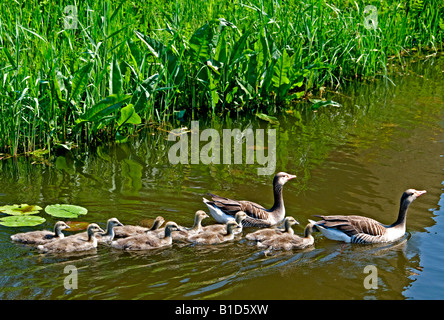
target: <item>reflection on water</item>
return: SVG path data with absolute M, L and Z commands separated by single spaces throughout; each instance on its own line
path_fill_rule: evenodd
M 441 247 L 444 230 L 443 211 L 443 127 L 444 103 L 441 59 L 412 66 L 409 75 L 395 80 L 396 86 L 385 87 L 382 83 L 353 85 L 341 95 L 332 95 L 331 99 L 342 103 L 342 108 L 324 108 L 315 112 L 305 105 L 299 105 L 279 118 L 280 125 L 268 124 L 256 118 L 238 119 L 225 121 L 200 119 L 200 129 L 275 128 L 277 132 L 277 170 L 297 174 L 298 178 L 288 183 L 283 190 L 288 215 L 294 216 L 302 225 L 315 214 L 363 214 L 387 224 L 396 221 L 400 196 L 406 188 L 426 189 L 429 193 L 414 202 L 409 210 L 406 237 L 391 245 L 357 246 L 333 242 L 315 233 L 315 247 L 302 251 L 274 252 L 268 255 L 254 244 L 244 239 L 216 246 L 173 245 L 169 248 L 139 253 L 128 253 L 101 246 L 92 252 L 73 255 L 41 255 L 33 247 L 10 243 L 10 234 L 36 229 L 0 227 L 0 299 L 13 299 L 373 299 L 442 298 L 444 283 L 442 275 Z M 201 200 L 206 191 L 237 199 L 249 199 L 268 207 L 272 206 L 271 177 L 257 175 L 257 165 L 238 164 L 226 165 L 173 165 L 168 162 L 168 151 L 172 143 L 167 140 L 168 132 L 151 127 L 142 136 L 124 144 L 74 150 L 58 149 L 47 162 L 40 159 L 10 159 L 0 162 L 0 204 L 27 203 L 43 206 L 56 203 L 71 203 L 86 207 L 90 212 L 79 220 L 99 223 L 103 228 L 107 219 L 117 217 L 125 224 L 137 224 L 160 215 L 186 226 L 192 226 L 194 211 L 205 208 Z M 370 264 L 377 267 L 379 288 L 367 290 L 363 285 L 366 274 L 363 269 Z M 72 264 L 78 269 L 78 289 L 65 289 L 63 285 L 66 275 L 63 268 Z M 43 213 L 48 222 L 39 227 L 51 229 L 55 219 Z M 169 129 L 188 126 L 178 122 L 171 125 Z M 294 227 L 297 233 L 302 234 L 304 228 Z M 212 219 L 205 219 L 204 224 L 213 223 Z

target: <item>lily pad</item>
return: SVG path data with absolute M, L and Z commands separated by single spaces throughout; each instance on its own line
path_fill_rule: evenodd
M 75 231 L 86 230 L 89 224 L 89 222 L 71 221 L 66 221 L 66 223 L 69 227 L 70 228 L 65 230 L 67 231 Z
M 0 225 L 11 227 L 31 226 L 35 226 L 44 223 L 47 219 L 37 216 L 18 215 L 20 216 L 9 216 L 1 218 L 0 219 Z
M 13 205 L 8 205 L 2 206 L 0 207 L 0 211 L 9 215 L 19 216 L 24 215 L 30 215 L 38 213 L 42 209 L 41 207 L 36 205 L 21 204 L 19 205 L 15 204 Z
M 67 204 L 55 204 L 53 205 L 49 205 L 45 207 L 45 212 L 55 217 L 64 218 L 76 218 L 80 215 L 86 215 L 88 211 L 86 208 L 80 206 Z

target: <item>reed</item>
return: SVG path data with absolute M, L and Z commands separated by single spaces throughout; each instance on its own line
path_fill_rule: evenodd
M 113 0 L 95 1 L 89 0 L 76 2 L 77 15 L 65 24 L 64 17 L 74 14 L 69 9 L 73 1 L 31 0 L 23 2 L 1 2 L 0 9 L 0 152 L 13 155 L 30 154 L 39 149 L 51 150 L 55 146 L 71 147 L 75 145 L 115 141 L 122 142 L 140 126 L 183 118 L 194 119 L 200 116 L 262 112 L 270 114 L 285 109 L 290 103 L 322 87 L 338 88 L 345 82 L 357 79 L 389 79 L 392 61 L 404 66 L 406 57 L 426 51 L 438 52 L 443 47 L 444 5 L 440 0 L 377 1 L 377 28 L 366 28 L 365 2 L 332 0 L 272 1 L 257 0 L 245 1 L 199 0 L 130 2 Z

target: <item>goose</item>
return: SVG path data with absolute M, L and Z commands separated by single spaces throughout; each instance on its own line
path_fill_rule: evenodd
M 87 230 L 88 238 L 86 239 L 78 236 L 78 234 L 65 237 L 61 239 L 41 245 L 37 245 L 37 249 L 43 252 L 50 253 L 57 253 L 70 252 L 85 251 L 97 248 L 97 240 L 94 233 L 101 232 L 105 232 L 96 223 L 92 223 L 88 225 Z
M 54 226 L 54 232 L 47 230 L 41 230 L 15 234 L 10 237 L 12 241 L 18 242 L 26 244 L 32 244 L 39 245 L 47 243 L 55 240 L 64 238 L 64 233 L 63 235 L 62 230 L 70 228 L 65 222 L 61 221 L 57 221 Z
M 286 182 L 296 177 L 297 176 L 283 172 L 279 172 L 274 177 L 273 181 L 274 203 L 271 209 L 266 209 L 260 205 L 250 201 L 238 201 L 218 196 L 210 193 L 208 194 L 212 199 L 211 201 L 203 197 L 203 202 L 206 204 L 210 211 L 210 213 L 217 222 L 221 223 L 225 223 L 229 220 L 234 220 L 235 213 L 239 211 L 244 211 L 248 216 L 242 221 L 243 227 L 269 227 L 279 223 L 285 218 L 285 210 L 282 192 L 283 187 Z
M 171 221 L 166 224 L 163 238 L 160 238 L 152 234 L 148 233 L 133 236 L 116 240 L 111 243 L 111 247 L 118 249 L 129 251 L 144 250 L 148 250 L 168 246 L 172 244 L 172 231 L 180 230 L 179 226 L 174 222 Z
M 271 238 L 258 243 L 258 247 L 267 247 L 267 250 L 283 250 L 300 249 L 304 249 L 313 245 L 314 243 L 314 239 L 312 235 L 313 230 L 312 226 L 313 227 L 312 223 L 308 223 L 305 228 L 304 233 L 304 238 L 297 235 L 286 232 L 275 236 Z
M 291 235 L 295 234 L 291 226 L 299 224 L 295 218 L 290 216 L 289 216 L 285 218 L 284 223 L 284 229 L 273 228 L 269 228 L 258 230 L 254 232 L 247 234 L 246 237 L 247 240 L 262 241 L 287 233 Z
M 235 219 L 236 223 L 240 226 L 237 228 L 233 229 L 233 234 L 237 234 L 242 233 L 243 229 L 242 221 L 247 217 L 246 213 L 242 211 L 238 211 L 235 216 Z M 208 232 L 223 233 L 226 231 L 226 225 L 224 224 L 212 224 L 214 225 L 209 225 L 202 228 L 203 233 L 204 232 Z
M 115 233 L 114 237 L 115 239 L 124 238 L 152 231 L 157 230 L 162 226 L 165 221 L 165 220 L 162 216 L 158 216 L 154 221 L 154 222 L 151 228 L 147 228 L 140 226 L 131 225 L 119 226 L 113 229 Z
M 233 240 L 234 236 L 233 230 L 240 226 L 233 220 L 229 220 L 226 224 L 226 232 L 223 234 L 216 232 L 202 232 L 198 234 L 191 236 L 188 240 L 195 244 L 217 244 Z
M 95 237 L 98 243 L 102 244 L 111 242 L 114 238 L 115 234 L 115 227 L 119 226 L 123 226 L 123 224 L 116 218 L 111 218 L 107 220 L 107 224 L 106 229 L 103 233 L 97 233 L 96 232 Z M 73 237 L 77 237 L 83 240 L 87 240 L 88 238 L 88 231 L 79 233 L 73 235 Z
M 189 237 L 190 237 L 203 231 L 202 225 L 201 224 L 202 220 L 209 217 L 203 210 L 197 210 L 195 214 L 194 223 L 192 227 L 188 228 L 180 227 L 180 230 L 172 234 L 172 238 L 173 240 L 182 241 L 187 241 Z
M 425 190 L 420 191 L 413 189 L 407 189 L 402 195 L 400 202 L 400 207 L 397 220 L 392 225 L 385 225 L 373 219 L 367 217 L 352 215 L 351 216 L 337 215 L 326 216 L 320 215 L 315 215 L 323 220 L 316 221 L 309 220 L 317 230 L 321 231 L 324 236 L 330 239 L 350 243 L 366 244 L 371 243 L 382 243 L 395 241 L 404 236 L 406 229 L 406 216 L 409 205 L 417 198 L 426 193 Z

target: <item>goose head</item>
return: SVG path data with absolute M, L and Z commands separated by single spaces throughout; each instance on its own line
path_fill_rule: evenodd
M 153 224 L 153 225 L 150 230 L 156 230 L 161 226 L 162 226 L 165 221 L 165 219 L 161 216 L 157 216 L 154 221 Z
M 273 184 L 282 186 L 287 182 L 292 179 L 296 178 L 296 175 L 292 175 L 284 172 L 280 172 L 276 174 L 273 180 Z
M 93 236 L 95 233 L 100 232 L 105 232 L 100 226 L 95 223 L 92 223 L 88 225 L 87 230 L 88 236 Z
M 58 237 L 63 238 L 64 236 L 62 232 L 61 231 L 65 229 L 69 229 L 71 227 L 64 222 L 62 221 L 57 221 L 54 227 L 54 232 Z
M 243 211 L 238 211 L 235 215 L 235 221 L 239 224 L 241 224 L 242 220 L 244 220 L 247 216 L 247 214 Z
M 292 227 L 290 226 L 296 225 L 300 224 L 299 223 L 294 217 L 290 216 L 289 216 L 285 218 L 284 223 L 286 229 L 288 229 Z
M 204 219 L 209 217 L 207 213 L 206 212 L 202 210 L 198 210 L 197 212 L 196 210 L 195 217 L 195 221 L 202 221 Z
M 401 198 L 401 204 L 407 201 L 410 203 L 422 195 L 426 193 L 426 190 L 422 190 L 408 189 L 403 194 Z
M 231 220 L 227 222 L 226 225 L 227 230 L 227 234 L 232 234 L 234 229 L 239 228 L 240 228 L 240 225 L 236 222 L 237 221 Z
M 116 226 L 123 226 L 123 224 L 116 218 L 112 218 L 107 221 L 107 228 L 108 230 Z
M 179 227 L 175 222 L 169 221 L 165 226 L 165 233 L 169 232 L 170 234 L 172 231 L 176 231 L 181 230 L 183 229 Z

